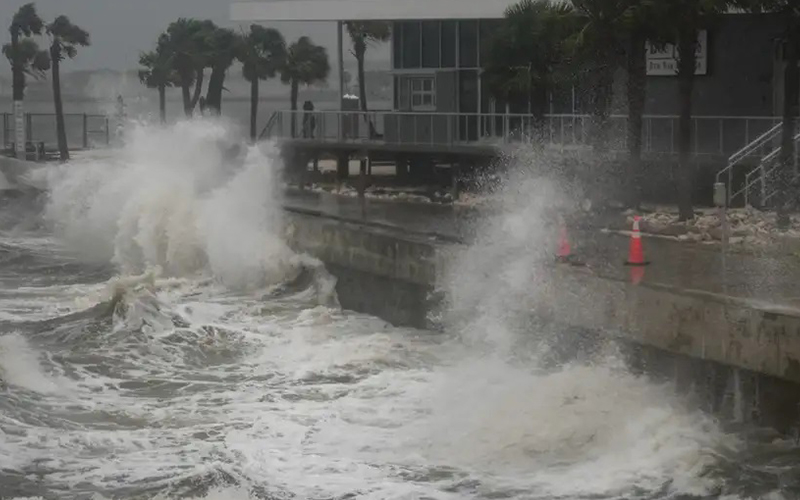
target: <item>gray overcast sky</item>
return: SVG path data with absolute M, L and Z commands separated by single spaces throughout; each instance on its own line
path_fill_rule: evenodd
M 158 34 L 165 30 L 170 22 L 180 17 L 190 17 L 210 19 L 222 26 L 235 27 L 229 18 L 229 0 L 36 0 L 35 2 L 41 16 L 47 21 L 62 13 L 69 16 L 72 21 L 90 32 L 93 46 L 80 51 L 77 58 L 66 65 L 66 70 L 110 68 L 117 70 L 132 69 L 137 66 L 139 52 L 150 48 L 154 44 Z M 280 29 L 288 41 L 303 35 L 310 35 L 315 42 L 328 47 L 332 66 L 336 66 L 336 31 L 334 23 L 274 23 L 270 26 Z M 0 0 L 0 21 L 2 25 L 0 40 L 5 44 L 8 40 L 7 29 L 14 12 L 23 4 L 30 0 Z M 367 57 L 371 59 L 384 54 L 388 58 L 388 47 L 373 50 Z M 0 74 L 10 74 L 10 68 L 4 57 L 0 64 Z

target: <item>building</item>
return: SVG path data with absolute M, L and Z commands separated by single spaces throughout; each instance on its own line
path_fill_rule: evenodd
M 494 27 L 500 22 L 507 7 L 517 2 L 509 0 L 333 0 L 273 0 L 254 2 L 234 2 L 230 8 L 234 21 L 327 21 L 340 23 L 339 59 L 342 55 L 341 22 L 351 20 L 381 20 L 393 23 L 391 64 L 394 80 L 393 110 L 370 113 L 368 117 L 333 110 L 320 118 L 323 125 L 318 142 L 353 144 L 399 150 L 410 146 L 416 151 L 455 152 L 518 140 L 528 124 L 526 103 L 507 103 L 491 95 L 481 76 L 485 45 Z M 770 140 L 778 138 L 773 125 L 778 123 L 783 96 L 781 35 L 784 25 L 778 16 L 730 13 L 700 35 L 697 74 L 694 91 L 693 151 L 697 159 L 714 171 L 724 168 L 730 156 L 772 129 Z M 678 90 L 674 47 L 668 46 L 660 50 L 648 46 L 648 76 L 643 145 L 644 154 L 663 159 L 677 152 L 677 114 Z M 588 123 L 582 89 L 570 89 L 551 97 L 544 140 L 554 147 L 579 147 L 587 143 Z M 616 84 L 612 124 L 612 149 L 625 152 L 625 74 L 621 72 Z M 371 126 L 357 127 L 355 122 L 369 119 Z M 282 117 L 277 117 L 272 126 L 289 123 Z M 275 135 L 292 136 L 282 126 Z

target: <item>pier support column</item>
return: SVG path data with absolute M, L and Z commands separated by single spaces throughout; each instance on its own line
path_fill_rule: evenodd
M 409 160 L 407 156 L 403 155 L 398 155 L 395 161 L 396 163 L 396 175 L 397 179 L 401 182 L 407 182 L 409 175 Z
M 337 173 L 336 178 L 338 183 L 343 182 L 348 179 L 349 175 L 349 164 L 350 156 L 349 152 L 338 152 L 337 155 Z
M 454 201 L 458 200 L 459 194 L 459 182 L 461 166 L 460 163 L 460 159 L 454 158 L 451 162 L 451 178 L 450 193 L 453 200 Z

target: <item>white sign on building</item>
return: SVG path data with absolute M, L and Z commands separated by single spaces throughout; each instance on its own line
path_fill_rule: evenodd
M 677 48 L 672 44 L 667 44 L 661 48 L 657 48 L 648 42 L 646 46 L 646 54 L 647 76 L 677 76 L 678 68 Z M 706 29 L 698 32 L 698 39 L 696 49 L 696 75 L 706 75 L 708 63 L 708 37 Z

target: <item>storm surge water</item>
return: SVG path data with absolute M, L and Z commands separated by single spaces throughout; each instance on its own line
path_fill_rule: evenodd
M 318 261 L 292 251 L 284 240 L 277 153 L 271 145 L 237 146 L 236 134 L 222 122 L 200 119 L 165 127 L 142 125 L 131 130 L 126 147 L 107 159 L 76 161 L 45 172 L 47 199 L 41 214 L 25 214 L 26 224 L 0 234 L 0 498 L 275 499 L 590 499 L 789 498 L 786 476 L 795 469 L 784 442 L 770 443 L 765 455 L 675 394 L 671 388 L 628 373 L 610 344 L 585 360 L 559 361 L 552 352 L 574 341 L 569 332 L 555 332 L 528 317 L 529 304 L 557 284 L 551 276 L 552 207 L 569 198 L 569 187 L 542 173 L 537 157 L 520 159 L 501 189 L 505 206 L 478 225 L 476 243 L 454 257 L 445 282 L 444 334 L 394 327 L 370 316 L 341 310 L 333 292 L 333 280 Z

